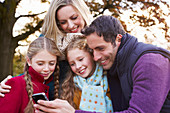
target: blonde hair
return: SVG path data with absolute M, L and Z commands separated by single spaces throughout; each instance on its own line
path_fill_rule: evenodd
M 30 60 L 38 53 L 43 50 L 46 50 L 53 55 L 56 55 L 57 56 L 57 60 L 56 67 L 54 73 L 54 79 L 55 81 L 54 86 L 55 92 L 54 92 L 55 94 L 55 98 L 58 98 L 59 97 L 58 93 L 59 87 L 59 71 L 58 58 L 60 55 L 60 53 L 57 47 L 55 42 L 48 38 L 43 37 L 39 37 L 30 44 L 27 52 L 27 55 Z M 27 105 L 27 106 L 24 111 L 26 112 L 24 113 L 33 113 L 34 111 L 32 98 L 33 90 L 33 85 L 31 81 L 31 75 L 30 77 L 28 69 L 29 67 L 27 61 L 24 69 L 24 76 L 25 74 L 24 78 L 26 83 L 26 89 L 28 94 L 29 100 L 28 104 Z
M 45 15 L 44 23 L 42 27 L 42 34 L 46 37 L 51 38 L 56 41 L 57 47 L 59 42 L 58 41 L 59 39 L 62 40 L 62 38 L 66 36 L 67 33 L 62 32 L 57 24 L 56 14 L 59 8 L 63 6 L 70 5 L 71 5 L 77 9 L 77 10 L 83 18 L 85 22 L 85 25 L 89 25 L 91 21 L 92 17 L 91 13 L 90 12 L 88 7 L 84 1 L 85 0 L 53 0 L 50 5 L 49 9 L 46 16 Z M 59 49 L 62 53 L 62 51 L 59 46 L 58 48 L 59 48 Z
M 78 48 L 78 49 L 83 50 L 90 52 L 89 50 L 85 36 L 81 34 L 72 34 L 72 38 L 73 36 L 72 40 L 67 47 L 65 52 L 66 54 L 66 58 L 67 56 L 67 55 L 70 50 Z

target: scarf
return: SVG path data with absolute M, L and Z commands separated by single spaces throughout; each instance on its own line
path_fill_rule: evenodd
M 106 74 L 103 74 L 103 69 L 101 65 L 100 67 L 97 63 L 95 71 L 92 76 L 88 77 L 87 79 L 83 78 L 80 76 L 74 76 L 74 82 L 77 87 L 82 91 L 81 99 L 79 108 L 82 110 L 89 111 L 103 112 L 104 113 L 113 112 L 112 103 L 109 97 L 106 95 L 108 87 L 107 77 Z

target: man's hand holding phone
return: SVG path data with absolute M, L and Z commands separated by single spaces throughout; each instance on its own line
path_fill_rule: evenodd
M 33 94 L 32 97 L 35 103 L 38 104 L 37 101 L 40 100 L 47 100 L 48 102 L 48 99 L 46 95 L 44 94 L 46 93 L 35 93 L 37 94 Z

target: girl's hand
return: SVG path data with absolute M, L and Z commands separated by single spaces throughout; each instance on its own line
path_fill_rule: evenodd
M 8 81 L 8 80 L 12 78 L 11 74 L 10 76 L 9 74 L 8 77 L 3 80 L 0 84 L 0 97 L 4 97 L 5 95 L 5 93 L 9 93 L 11 88 L 12 87 L 4 84 Z
M 38 104 L 34 104 L 34 106 L 37 110 L 36 109 L 36 113 L 44 113 L 42 112 L 51 113 L 75 113 L 75 110 L 66 100 L 56 99 L 52 101 L 50 101 L 38 100 Z

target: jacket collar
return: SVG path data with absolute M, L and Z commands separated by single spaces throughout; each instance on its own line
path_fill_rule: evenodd
M 32 81 L 37 81 L 42 83 L 47 84 L 51 81 L 52 81 L 53 77 L 52 75 L 46 80 L 44 80 L 44 78 L 41 74 L 37 72 L 30 66 L 29 69 L 29 73 L 31 76 Z

